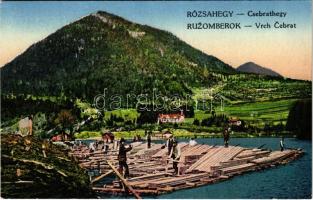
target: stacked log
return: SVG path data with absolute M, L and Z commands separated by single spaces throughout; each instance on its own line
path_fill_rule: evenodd
M 296 150 L 287 150 L 282 152 L 278 151 L 271 152 L 266 150 L 256 149 L 252 149 L 234 146 L 230 146 L 226 148 L 222 146 L 211 146 L 198 144 L 192 147 L 186 143 L 180 143 L 181 147 L 181 158 L 179 162 L 180 171 L 187 172 L 180 175 L 171 175 L 174 171 L 172 167 L 172 160 L 167 160 L 167 148 L 161 149 L 162 144 L 151 144 L 151 148 L 147 149 L 146 143 L 133 143 L 133 150 L 128 153 L 128 162 L 131 178 L 123 180 L 133 189 L 133 193 L 144 194 L 153 194 L 155 195 L 176 190 L 195 187 L 220 181 L 226 180 L 235 175 L 262 168 L 272 166 L 293 160 L 298 156 L 302 154 L 302 151 Z M 118 168 L 117 151 L 110 151 L 106 153 L 100 151 L 90 152 L 85 148 L 75 149 L 70 154 L 77 158 L 82 168 L 89 169 L 100 169 L 100 175 L 92 181 L 96 182 L 112 173 L 111 168 Z M 113 193 L 121 193 L 125 192 L 119 181 L 114 180 L 109 184 L 103 185 L 103 187 L 94 187 L 93 189 L 98 192 Z M 107 164 L 106 160 L 110 160 L 111 167 Z
M 292 150 L 288 150 L 284 151 L 280 152 L 281 151 L 272 152 L 266 157 L 259 158 L 252 161 L 250 162 L 257 164 L 263 164 L 274 163 L 280 160 L 282 160 L 295 154 L 296 152 Z
M 210 149 L 209 149 L 207 153 L 204 155 L 197 161 L 188 168 L 186 172 L 187 173 L 194 171 L 196 171 L 198 167 L 206 163 L 207 161 L 208 160 L 217 153 L 223 149 L 223 147 L 214 147 Z

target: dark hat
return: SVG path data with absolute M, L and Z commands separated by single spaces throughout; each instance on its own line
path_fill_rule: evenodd
M 122 138 L 121 137 L 120 142 L 125 142 L 125 140 L 126 139 Z

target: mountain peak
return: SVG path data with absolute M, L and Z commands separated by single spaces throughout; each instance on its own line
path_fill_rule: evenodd
M 272 76 L 278 77 L 282 77 L 283 76 L 276 72 L 271 69 L 264 67 L 261 66 L 251 61 L 246 63 L 245 63 L 239 66 L 236 70 L 240 72 L 252 73 L 256 74 Z
M 115 15 L 102 10 L 99 10 L 94 13 L 97 14 L 98 14 L 110 16 L 117 16 Z
M 244 64 L 242 65 L 257 65 L 257 64 L 251 61 L 250 61 L 248 62 L 247 62 Z
M 132 93 L 137 94 L 147 93 L 155 88 L 164 93 L 185 95 L 191 92 L 190 88 L 201 85 L 208 86 L 220 78 L 213 73 L 235 73 L 234 69 L 218 59 L 192 47 L 169 32 L 161 30 L 145 25 L 141 25 L 118 16 L 102 11 L 98 11 L 79 19 L 61 28 L 44 39 L 33 45 L 11 62 L 1 68 L 2 90 L 3 94 L 30 94 L 56 96 L 64 95 L 70 97 L 92 100 L 95 95 L 102 94 L 104 88 L 110 88 L 107 95 Z M 171 77 L 175 74 L 175 80 Z
M 92 16 L 97 17 L 103 21 L 106 22 L 111 21 L 112 23 L 115 22 L 130 24 L 137 24 L 135 23 L 134 23 L 125 19 L 124 18 L 119 16 L 105 11 L 100 10 L 90 14 L 89 16 Z
M 118 19 L 126 21 L 126 20 L 121 17 L 118 16 L 107 12 L 105 11 L 100 10 L 98 11 L 97 11 L 93 13 L 92 13 L 89 15 L 95 16 L 99 16 L 106 17 L 112 19 Z

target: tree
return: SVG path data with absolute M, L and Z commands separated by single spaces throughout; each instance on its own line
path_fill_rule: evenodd
M 70 110 L 61 110 L 58 114 L 56 119 L 55 120 L 55 124 L 59 126 L 60 126 L 62 134 L 63 133 L 65 133 L 67 129 L 72 137 L 73 126 L 75 121 L 75 117 L 72 114 Z
M 193 124 L 197 126 L 201 125 L 200 124 L 200 121 L 198 119 L 194 119 Z
M 309 100 L 300 100 L 296 102 L 295 103 L 292 107 L 289 113 L 287 121 L 286 128 L 287 130 L 297 134 L 297 137 L 301 139 L 312 139 L 312 135 L 311 131 L 312 127 L 312 103 L 311 99 L 307 99 Z
M 38 136 L 38 137 L 42 138 L 46 137 L 45 132 L 46 134 L 45 130 L 46 130 L 48 125 L 48 121 L 46 115 L 43 113 L 40 112 L 36 114 L 33 119 L 33 123 L 34 135 Z

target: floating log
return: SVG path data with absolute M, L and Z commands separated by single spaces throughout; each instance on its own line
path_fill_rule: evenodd
M 213 171 L 212 168 L 215 169 L 220 166 L 220 162 L 223 162 L 228 161 L 238 154 L 242 151 L 243 151 L 243 148 L 239 147 L 229 147 L 223 149 L 214 155 L 209 158 L 206 162 L 196 168 L 197 170 L 202 171 L 210 172 Z
M 188 175 L 181 177 L 173 177 L 169 178 L 166 180 L 154 181 L 149 184 L 150 186 L 155 187 L 176 186 L 182 184 L 184 184 L 189 181 L 190 182 L 194 181 L 199 180 L 202 178 L 210 177 L 209 176 L 209 174 L 205 173 L 200 173 L 202 174 Z
M 229 175 L 230 174 L 241 173 L 241 172 L 251 170 L 255 168 L 256 164 L 250 163 L 245 163 L 247 164 L 243 164 L 230 167 L 222 169 L 222 173 L 223 175 L 225 174 Z
M 216 147 L 212 148 L 202 157 L 196 162 L 192 165 L 190 167 L 186 172 L 189 173 L 187 172 L 191 172 L 196 168 L 202 164 L 206 162 L 206 160 L 207 160 L 212 156 L 222 149 L 224 147 Z
M 159 173 L 155 174 L 150 174 L 143 176 L 132 178 L 127 180 L 130 182 L 138 181 L 141 180 L 141 181 L 144 180 L 149 180 L 161 177 L 164 177 L 170 174 L 164 173 Z
M 92 180 L 91 183 L 94 183 L 100 180 L 109 175 L 114 171 L 112 170 L 111 170 L 107 172 L 106 173 L 99 176 Z
M 262 157 L 267 155 L 270 154 L 270 151 L 256 150 L 248 150 L 244 151 L 236 157 L 238 158 L 242 158 L 254 156 L 257 157 Z
M 257 164 L 260 164 L 271 163 L 275 162 L 279 160 L 283 160 L 285 158 L 295 154 L 295 151 L 289 150 L 285 150 L 287 151 L 277 152 L 273 152 L 268 155 L 268 157 L 264 157 L 256 159 L 250 162 Z
M 123 177 L 118 171 L 110 162 L 111 161 L 107 161 L 107 162 L 114 172 L 124 184 L 129 190 L 130 192 L 134 194 L 134 195 L 137 199 L 141 199 L 141 198 L 137 192 L 132 188 L 133 187 L 129 185 L 126 179 L 123 178 Z
M 151 144 L 151 148 L 147 150 L 147 144 L 139 142 L 133 144 L 133 150 L 128 153 L 128 162 L 131 178 L 125 179 L 119 173 L 114 166 L 118 163 L 117 157 L 118 151 L 110 151 L 106 154 L 97 151 L 93 153 L 88 153 L 88 149 L 82 148 L 81 153 L 79 149 L 74 150 L 72 154 L 79 162 L 82 167 L 86 169 L 91 169 L 100 170 L 103 174 L 93 180 L 92 183 L 104 178 L 113 171 L 119 177 L 120 181 L 114 180 L 102 187 L 93 187 L 94 191 L 105 193 L 124 193 L 125 189 L 120 186 L 121 181 L 128 190 L 128 191 L 140 198 L 139 194 L 142 195 L 156 195 L 182 189 L 191 188 L 226 180 L 233 176 L 247 172 L 276 166 L 278 164 L 284 164 L 293 160 L 304 152 L 294 149 L 282 151 L 284 152 L 263 150 L 259 148 L 245 148 L 238 146 L 231 146 L 227 147 L 214 145 L 214 146 L 199 144 L 192 146 L 186 143 L 180 143 L 181 147 L 181 156 L 178 166 L 181 175 L 177 176 L 171 174 L 175 171 L 172 167 L 172 160 L 167 160 L 167 148 L 161 149 L 162 144 Z M 165 167 L 166 162 L 168 165 L 167 173 Z
M 97 192 L 114 193 L 124 193 L 125 191 L 123 189 L 119 188 L 113 188 L 93 187 L 92 189 Z M 159 194 L 159 191 L 158 190 L 144 189 L 137 189 L 133 191 L 137 192 L 135 193 L 142 194 L 140 193 L 149 194 L 155 195 Z

